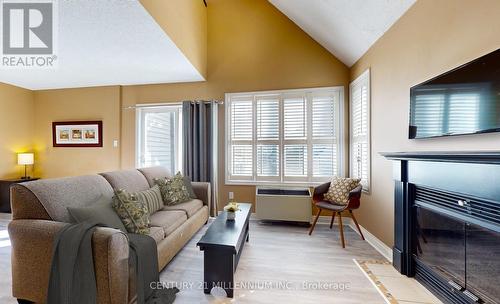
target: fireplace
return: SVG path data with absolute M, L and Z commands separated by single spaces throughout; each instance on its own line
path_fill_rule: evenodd
M 429 152 L 407 153 L 383 153 L 385 157 L 394 161 L 395 196 L 395 244 L 393 250 L 393 263 L 396 269 L 407 276 L 413 276 L 446 303 L 500 303 L 500 288 L 497 280 L 500 276 L 500 152 L 454 153 Z

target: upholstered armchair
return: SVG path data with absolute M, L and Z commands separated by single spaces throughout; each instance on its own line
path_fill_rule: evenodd
M 333 204 L 332 202 L 324 200 L 324 195 L 328 190 L 330 186 L 330 182 L 322 184 L 314 189 L 313 197 L 313 201 L 318 210 L 317 214 L 311 227 L 309 231 L 309 235 L 311 235 L 320 216 L 323 210 L 332 211 L 332 216 L 330 226 L 330 230 L 333 226 L 334 220 L 338 213 L 340 235 L 343 249 L 345 246 L 345 242 L 343 230 L 342 215 L 342 211 L 348 211 L 358 230 L 362 239 L 364 240 L 364 237 L 357 221 L 354 215 L 353 210 L 358 209 L 360 205 L 360 201 L 362 190 L 362 186 L 360 185 L 358 186 L 349 193 L 349 201 L 347 205 L 341 205 Z

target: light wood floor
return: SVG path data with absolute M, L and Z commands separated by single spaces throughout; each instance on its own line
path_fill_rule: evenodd
M 161 282 L 175 282 L 182 287 L 182 282 L 193 282 L 193 286 L 185 286 L 178 295 L 176 303 L 299 303 L 304 304 L 311 303 L 386 303 L 352 259 L 375 259 L 380 260 L 385 259 L 346 225 L 345 230 L 347 249 L 341 249 L 337 227 L 331 230 L 327 225 L 317 225 L 312 236 L 307 235 L 308 228 L 286 225 L 270 225 L 252 221 L 250 229 L 250 242 L 246 244 L 235 275 L 235 282 L 244 288 L 235 291 L 234 300 L 204 294 L 199 285 L 203 278 L 203 253 L 196 247 L 196 243 L 203 234 L 205 229 L 201 230 L 170 264 L 161 272 Z M 318 289 L 318 283 L 324 286 Z
M 330 230 L 327 225 L 318 225 L 312 236 L 307 236 L 307 228 L 287 225 L 266 225 L 251 221 L 250 242 L 246 244 L 235 276 L 236 281 L 242 288 L 235 291 L 235 298 L 231 300 L 220 296 L 204 295 L 200 285 L 203 279 L 203 253 L 196 247 L 196 243 L 204 233 L 206 227 L 199 232 L 161 273 L 161 281 L 176 284 L 181 290 L 175 303 L 268 303 L 277 304 L 286 303 L 290 304 L 325 303 L 375 303 L 379 304 L 385 301 L 353 261 L 353 258 L 366 260 L 373 259 L 380 260 L 384 258 L 347 226 L 345 230 L 347 249 L 342 249 L 339 241 L 338 228 Z M 10 247 L 0 247 L 0 303 L 17 303 L 10 295 Z M 1 231 L 6 228 L 0 224 Z

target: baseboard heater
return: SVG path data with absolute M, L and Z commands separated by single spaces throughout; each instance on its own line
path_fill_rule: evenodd
M 309 188 L 258 187 L 256 189 L 256 215 L 259 220 L 282 221 L 300 222 L 309 224 L 311 219 L 312 210 L 311 203 L 311 193 Z

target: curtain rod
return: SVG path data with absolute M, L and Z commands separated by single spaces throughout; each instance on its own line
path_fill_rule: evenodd
M 182 102 L 163 102 L 161 103 L 151 103 L 137 104 L 132 106 L 124 107 L 123 110 L 135 109 L 140 108 L 151 108 L 158 107 L 171 106 L 178 105 L 176 106 L 182 105 Z M 191 103 L 206 102 L 213 102 L 223 106 L 224 102 L 225 101 L 219 100 L 192 100 L 194 101 L 190 101 Z

